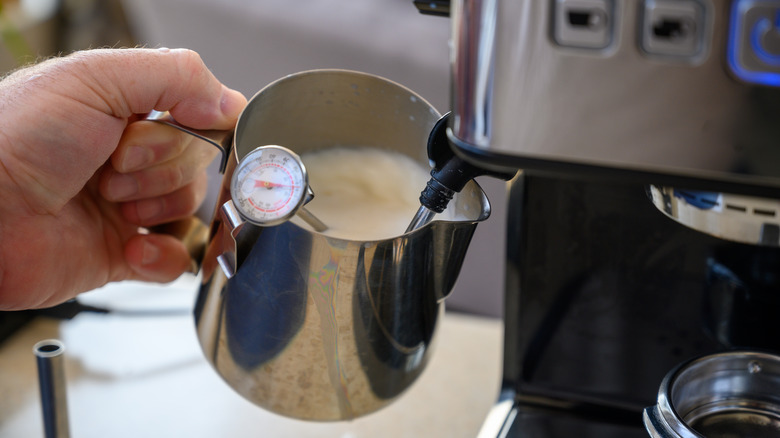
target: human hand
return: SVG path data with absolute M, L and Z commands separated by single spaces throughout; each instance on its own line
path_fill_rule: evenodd
M 144 233 L 140 229 L 191 215 L 202 200 L 205 190 L 204 167 L 208 164 L 210 153 L 195 152 L 188 142 L 192 137 L 161 124 L 136 120 L 153 109 L 170 112 L 180 124 L 196 129 L 231 129 L 247 100 L 239 93 L 223 86 L 206 68 L 196 53 L 186 50 L 112 49 L 80 52 L 20 70 L 0 81 L 0 309 L 18 309 L 51 306 L 112 281 L 131 279 L 164 282 L 174 280 L 191 265 L 184 245 L 170 236 Z

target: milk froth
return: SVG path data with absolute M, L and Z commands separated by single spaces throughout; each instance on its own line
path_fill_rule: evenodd
M 409 157 L 394 151 L 365 147 L 337 147 L 303 154 L 301 157 L 309 174 L 309 183 L 316 197 L 305 207 L 329 227 L 323 234 L 335 237 L 354 240 L 378 240 L 399 236 L 403 234 L 420 206 L 419 197 L 429 178 L 429 170 Z M 297 225 L 303 223 L 296 218 Z

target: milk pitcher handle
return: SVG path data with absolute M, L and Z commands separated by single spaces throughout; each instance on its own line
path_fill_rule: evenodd
M 190 255 L 192 264 L 189 270 L 193 273 L 197 273 L 206 248 L 208 237 L 208 226 L 195 216 L 184 219 L 152 227 L 152 232 L 171 235 L 183 242 Z M 224 174 L 232 145 L 233 135 L 233 130 L 197 130 L 179 124 L 168 112 L 152 111 L 147 115 L 146 120 L 155 121 L 172 127 L 205 141 L 218 149 L 221 155 L 219 166 L 219 174 Z
M 147 115 L 146 120 L 156 121 L 168 125 L 207 142 L 220 150 L 221 156 L 219 169 L 220 173 L 224 173 L 232 144 L 233 136 L 233 130 L 197 130 L 182 125 L 175 121 L 168 111 L 162 112 L 154 110 Z

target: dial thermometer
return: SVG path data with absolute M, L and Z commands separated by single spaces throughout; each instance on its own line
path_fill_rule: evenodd
M 290 219 L 297 214 L 317 231 L 324 231 L 327 227 L 303 207 L 314 195 L 308 184 L 308 175 L 304 165 L 299 156 L 287 148 L 275 145 L 259 146 L 242 158 L 233 174 L 230 187 L 233 203 L 240 214 L 246 221 L 261 226 L 271 226 L 280 224 Z

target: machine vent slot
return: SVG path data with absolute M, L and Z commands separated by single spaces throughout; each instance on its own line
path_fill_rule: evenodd
M 776 211 L 772 210 L 762 209 L 754 209 L 753 212 L 756 215 L 758 215 L 770 217 L 775 217 L 776 215 Z
M 745 213 L 747 212 L 747 208 L 743 206 L 740 206 L 732 204 L 726 204 L 726 207 L 727 209 L 743 213 Z

